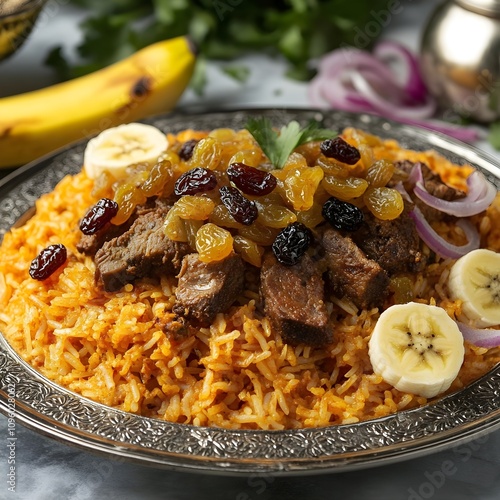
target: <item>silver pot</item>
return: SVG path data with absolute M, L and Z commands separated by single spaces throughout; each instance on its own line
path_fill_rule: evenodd
M 445 119 L 453 120 L 462 116 L 486 123 L 500 118 L 500 0 L 448 0 L 438 7 L 431 16 L 423 35 L 421 49 L 421 67 L 423 75 L 431 93 L 435 96 L 443 108 Z

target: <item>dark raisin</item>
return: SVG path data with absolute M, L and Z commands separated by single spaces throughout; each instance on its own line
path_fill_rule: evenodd
M 81 221 L 80 225 L 80 229 L 84 234 L 89 235 L 94 234 L 105 226 L 118 212 L 118 204 L 114 201 L 106 198 L 102 198 L 88 211 Z
M 322 142 L 320 146 L 320 149 L 324 156 L 335 159 L 345 164 L 354 165 L 360 160 L 360 155 L 359 150 L 349 144 L 339 136 L 334 139 L 328 139 Z
M 281 264 L 289 266 L 295 265 L 306 251 L 312 242 L 312 235 L 310 230 L 303 224 L 299 222 L 293 222 L 280 231 L 275 240 L 272 246 L 273 253 Z
M 67 251 L 63 244 L 55 244 L 43 249 L 35 259 L 31 263 L 29 273 L 32 278 L 36 280 L 42 281 L 48 278 L 60 267 L 67 261 Z
M 249 200 L 237 189 L 231 186 L 222 186 L 219 191 L 222 203 L 228 210 L 231 216 L 238 222 L 245 225 L 250 225 L 255 221 L 258 216 L 258 210 L 255 202 Z
M 174 189 L 175 194 L 179 196 L 186 195 L 193 195 L 195 194 L 209 191 L 213 189 L 217 186 L 217 180 L 215 174 L 210 170 L 199 167 L 197 167 L 182 174 L 176 182 Z
M 322 214 L 325 219 L 335 228 L 339 230 L 354 231 L 360 228 L 361 224 L 363 223 L 364 217 L 362 212 L 359 208 L 352 204 L 333 197 L 331 197 L 323 204 Z
M 271 193 L 277 185 L 277 179 L 272 174 L 247 165 L 243 163 L 232 163 L 226 171 L 229 178 L 244 194 L 259 196 Z
M 187 141 L 183 143 L 179 151 L 179 156 L 182 160 L 187 161 L 191 158 L 195 147 L 197 145 L 198 141 L 194 139 Z

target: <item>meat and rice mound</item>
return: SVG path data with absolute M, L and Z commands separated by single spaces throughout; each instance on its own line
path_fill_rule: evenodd
M 328 152 L 332 145 L 312 142 L 298 147 L 281 170 L 275 170 L 249 132 L 221 129 L 210 132 L 186 131 L 169 138 L 168 150 L 153 167 L 143 164 L 131 165 L 125 178 L 118 181 L 105 172 L 92 180 L 85 172 L 64 178 L 55 189 L 36 201 L 36 216 L 5 235 L 0 251 L 0 331 L 25 360 L 51 380 L 94 401 L 140 415 L 195 425 L 248 429 L 287 429 L 353 423 L 424 405 L 428 398 L 397 390 L 373 370 L 367 346 L 381 312 L 396 303 L 416 302 L 442 307 L 452 319 L 461 317 L 461 300 L 451 300 L 446 282 L 455 259 L 440 257 L 420 240 L 411 212 L 416 204 L 437 233 L 458 246 L 467 241 L 455 218 L 399 194 L 397 186 L 406 186 L 414 166 L 419 164 L 429 192 L 445 201 L 465 197 L 471 168 L 455 166 L 432 151 L 413 152 L 355 129 L 345 129 L 341 137 L 360 155 L 344 162 Z M 483 348 L 465 342 L 465 361 L 447 393 L 459 390 L 490 370 L 500 359 L 500 348 Z M 481 246 L 500 253 L 500 201 L 498 196 L 488 209 L 470 218 L 480 237 Z M 41 252 L 54 244 L 65 248 L 65 258 L 46 275 L 34 280 L 28 273 Z M 101 216 L 110 206 L 114 199 L 112 219 L 81 233 L 91 208 Z M 244 185 L 252 176 L 259 179 L 260 194 Z M 338 210 L 346 216 L 338 226 L 330 214 Z

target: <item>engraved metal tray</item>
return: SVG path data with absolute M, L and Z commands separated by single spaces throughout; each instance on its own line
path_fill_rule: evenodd
M 500 427 L 500 365 L 466 388 L 419 409 L 403 411 L 391 416 L 361 423 L 302 430 L 268 431 L 230 430 L 190 426 L 141 417 L 98 404 L 58 386 L 44 377 L 22 360 L 0 335 L 0 413 L 9 414 L 8 389 L 15 388 L 15 413 L 17 421 L 41 433 L 88 450 L 159 467 L 224 474 L 262 473 L 271 474 L 297 474 L 341 471 L 384 464 L 440 450 Z M 479 150 L 430 131 L 405 126 L 372 116 L 309 110 L 249 110 L 189 115 L 173 114 L 148 120 L 162 130 L 176 132 L 186 128 L 209 129 L 220 127 L 242 128 L 249 116 L 267 115 L 275 125 L 283 125 L 294 119 L 304 123 L 313 118 L 322 121 L 323 126 L 339 130 L 347 126 L 363 129 L 382 137 L 398 139 L 403 147 L 418 150 L 434 149 L 457 164 L 470 163 L 481 171 L 500 189 L 500 164 Z M 85 140 L 20 169 L 0 182 L 0 241 L 11 226 L 22 221 L 40 195 L 51 190 L 62 177 L 80 171 L 85 144 Z

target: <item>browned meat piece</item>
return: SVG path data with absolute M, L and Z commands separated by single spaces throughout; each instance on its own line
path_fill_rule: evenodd
M 268 253 L 264 260 L 260 274 L 260 291 L 264 304 L 264 310 L 270 321 L 272 326 L 281 336 L 286 343 L 294 345 L 299 344 L 305 344 L 313 346 L 320 346 L 332 342 L 332 330 L 324 301 L 324 284 L 320 273 L 313 260 L 307 254 L 303 255 L 299 262 L 292 266 L 285 266 L 279 263 L 272 253 Z
M 351 238 L 342 236 L 339 232 L 330 227 L 324 231 L 322 241 L 325 252 L 325 259 L 328 270 L 328 275 L 333 294 L 341 298 L 345 296 L 351 300 L 358 307 L 362 309 L 381 306 L 388 293 L 389 279 L 387 274 L 377 262 L 368 258 L 353 241 Z
M 95 255 L 96 275 L 96 280 L 103 285 L 106 291 L 115 291 L 138 278 L 156 276 L 162 274 L 175 274 L 180 270 L 182 258 L 191 251 L 189 245 L 169 240 L 165 235 L 163 229 L 165 210 L 159 208 L 155 210 L 145 212 L 138 217 L 127 231 L 118 237 L 104 243 Z
M 457 200 L 466 196 L 466 193 L 458 189 L 452 187 L 444 183 L 439 175 L 431 170 L 426 164 L 420 162 L 422 172 L 424 180 L 424 186 L 429 193 L 438 198 L 449 201 Z M 447 219 L 450 217 L 445 213 L 430 207 L 414 195 L 412 195 L 412 200 L 418 207 L 429 222 L 439 221 Z M 406 160 L 405 161 L 395 162 L 395 167 L 409 174 L 416 163 Z
M 365 213 L 364 222 L 360 229 L 352 235 L 354 241 L 369 258 L 374 260 L 390 275 L 408 271 L 415 272 L 422 269 L 425 264 L 425 260 L 420 250 L 420 240 L 413 220 L 408 214 L 408 209 L 405 209 L 399 217 L 393 220 L 379 220 L 370 213 Z
M 314 346 L 320 346 L 332 342 L 332 330 L 324 301 L 324 284 L 321 275 L 312 259 L 306 253 L 298 263 L 292 266 L 285 266 L 279 263 L 272 253 L 268 253 L 262 265 L 260 290 L 264 303 L 265 312 L 274 328 L 282 337 L 285 342 L 293 345 L 302 343 Z
M 160 213 L 166 214 L 176 200 L 169 198 L 151 198 L 143 205 L 137 206 L 134 212 L 127 222 L 118 226 L 113 224 L 109 223 L 95 234 L 89 235 L 81 234 L 80 240 L 77 244 L 77 250 L 87 255 L 94 256 L 104 243 L 113 239 L 121 235 L 131 227 L 132 223 L 136 220 L 138 216 L 143 215 L 148 212 L 157 210 Z
M 244 264 L 240 256 L 233 254 L 220 261 L 205 263 L 200 260 L 198 254 L 193 253 L 184 257 L 179 275 L 178 286 L 176 290 L 176 303 L 173 308 L 174 313 L 189 320 L 196 320 L 203 324 L 210 324 L 218 313 L 226 311 L 244 289 Z
M 119 226 L 109 223 L 95 234 L 89 235 L 81 234 L 80 240 L 77 244 L 77 250 L 87 255 L 94 256 L 97 251 L 101 248 L 104 243 L 119 236 L 129 229 L 132 221 L 131 220 Z

